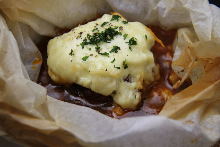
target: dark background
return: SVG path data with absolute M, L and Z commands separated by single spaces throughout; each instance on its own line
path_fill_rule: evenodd
M 218 6 L 219 8 L 220 6 L 220 0 L 209 0 L 209 2 Z

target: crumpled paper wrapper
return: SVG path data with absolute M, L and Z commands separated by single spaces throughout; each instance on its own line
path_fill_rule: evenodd
M 110 0 L 18 0 L 0 0 L 0 104 L 0 135 L 9 136 L 20 143 L 32 146 L 51 146 L 55 147 L 68 146 L 100 146 L 119 147 L 124 146 L 128 147 L 139 146 L 191 146 L 195 147 L 210 146 L 220 138 L 220 43 L 220 9 L 213 5 L 208 4 L 207 0 Z M 82 22 L 95 18 L 99 15 L 111 11 L 116 11 L 127 17 L 129 21 L 139 21 L 147 25 L 159 25 L 165 28 L 178 28 L 177 34 L 174 44 L 174 57 L 172 65 L 174 70 L 182 79 L 175 84 L 176 87 L 180 86 L 183 81 L 189 77 L 193 83 L 191 86 L 171 97 L 167 102 L 158 116 L 153 116 L 131 117 L 119 120 L 108 117 L 96 111 L 89 108 L 63 102 L 47 96 L 46 89 L 35 83 L 38 76 L 41 64 L 34 64 L 41 60 L 41 55 L 35 44 L 44 36 L 54 36 L 60 28 L 71 28 Z

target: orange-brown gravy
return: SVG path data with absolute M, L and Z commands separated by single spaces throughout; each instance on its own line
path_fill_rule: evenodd
M 52 97 L 63 101 L 92 108 L 98 111 L 111 117 L 120 118 L 134 116 L 153 115 L 159 113 L 164 105 L 168 96 L 174 94 L 182 89 L 183 89 L 191 84 L 190 82 L 184 84 L 184 86 L 179 89 L 172 89 L 172 82 L 171 75 L 174 75 L 171 66 L 173 54 L 172 49 L 172 44 L 176 34 L 176 30 L 164 30 L 158 27 L 150 26 L 150 27 L 157 37 L 164 43 L 165 47 L 162 47 L 159 43 L 155 43 L 152 49 L 156 64 L 160 65 L 159 66 L 160 72 L 160 78 L 145 89 L 142 94 L 142 98 L 143 100 L 138 109 L 134 111 L 124 110 L 118 106 L 114 105 L 113 100 L 111 96 L 104 96 L 96 93 L 88 89 L 78 85 L 74 84 L 67 86 L 57 84 L 52 81 L 49 76 L 47 70 L 48 69 L 46 61 L 47 57 L 47 44 L 50 38 L 46 38 L 40 43 L 38 45 L 43 57 L 43 62 L 41 70 L 38 81 L 38 83 L 47 88 L 47 94 Z

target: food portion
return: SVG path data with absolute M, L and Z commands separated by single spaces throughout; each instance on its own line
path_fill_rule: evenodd
M 138 104 L 140 104 L 143 90 L 151 84 L 158 76 L 158 72 L 151 49 L 154 46 L 156 38 L 152 31 L 144 25 L 138 22 L 129 22 L 120 15 L 116 14 L 110 15 L 105 13 L 101 18 L 83 25 L 78 26 L 69 32 L 50 40 L 48 44 L 48 57 L 47 62 L 49 75 L 54 82 L 64 85 L 78 84 L 95 92 L 104 96 L 111 96 L 116 104 L 123 108 L 132 110 L 136 109 Z
M 149 26 L 147 27 L 142 24 L 135 22 L 127 22 L 123 17 L 117 14 L 105 15 L 101 18 L 87 24 L 79 26 L 72 30 L 61 30 L 60 36 L 53 38 L 45 38 L 38 45 L 43 57 L 43 62 L 38 81 L 38 83 L 45 87 L 49 96 L 67 102 L 92 108 L 110 117 L 121 118 L 133 116 L 154 115 L 159 113 L 168 99 L 174 94 L 191 85 L 191 80 L 186 80 L 178 89 L 174 88 L 174 84 L 180 79 L 175 73 L 172 68 L 173 51 L 172 46 L 176 34 L 176 30 L 165 30 L 156 26 Z M 132 96 L 135 95 L 139 95 L 138 99 Z

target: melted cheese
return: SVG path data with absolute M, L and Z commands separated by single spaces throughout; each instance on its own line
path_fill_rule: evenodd
M 153 69 L 155 66 L 153 55 L 150 49 L 154 44 L 155 38 L 151 30 L 144 25 L 138 22 L 129 22 L 127 23 L 125 19 L 121 17 L 117 20 L 112 20 L 113 15 L 105 14 L 99 19 L 77 27 L 70 31 L 49 41 L 48 48 L 48 58 L 47 62 L 49 68 L 48 73 L 53 80 L 58 83 L 67 84 L 76 83 L 93 91 L 105 95 L 111 95 L 117 104 L 124 108 L 135 109 L 137 105 L 141 100 L 141 95 L 140 91 L 144 85 L 151 83 L 154 79 L 154 74 Z M 104 31 L 110 27 L 121 33 L 114 36 L 111 41 L 105 42 L 104 41 L 100 42 L 96 45 L 92 44 L 82 45 L 82 43 L 86 37 L 88 42 L 88 34 L 93 35 L 95 33 Z M 114 45 L 120 48 L 117 53 L 111 51 Z M 132 37 L 136 41 L 136 45 L 129 45 L 129 40 L 131 41 Z M 97 50 L 97 45 L 100 51 L 99 53 Z

